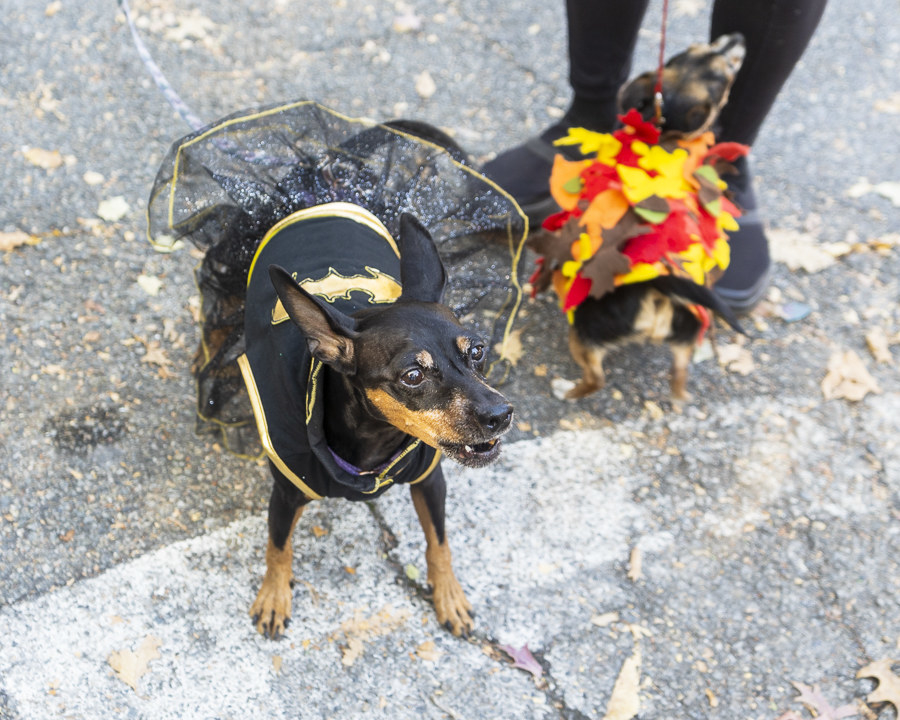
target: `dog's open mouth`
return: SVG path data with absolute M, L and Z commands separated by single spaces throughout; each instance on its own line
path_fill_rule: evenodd
M 495 438 L 485 442 L 474 444 L 441 444 L 441 450 L 449 457 L 464 465 L 471 467 L 479 467 L 490 463 L 499 455 L 501 443 L 500 438 Z

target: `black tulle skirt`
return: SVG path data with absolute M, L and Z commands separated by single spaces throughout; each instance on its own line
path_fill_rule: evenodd
M 244 351 L 243 313 L 248 270 L 262 236 L 280 219 L 302 208 L 338 201 L 354 203 L 372 212 L 395 237 L 402 212 L 414 213 L 433 236 L 449 276 L 444 300 L 464 323 L 478 330 L 492 345 L 491 382 L 502 383 L 510 369 L 505 350 L 522 297 L 520 283 L 527 221 L 512 197 L 475 170 L 466 155 L 444 132 L 413 120 L 377 124 L 341 115 L 309 100 L 243 111 L 222 119 L 174 143 L 157 174 L 148 206 L 148 236 L 156 249 L 167 252 L 179 248 L 186 238 L 205 254 L 194 273 L 201 297 L 201 342 L 193 369 L 197 381 L 199 428 L 221 430 L 227 449 L 240 454 L 259 454 L 253 417 L 236 360 Z

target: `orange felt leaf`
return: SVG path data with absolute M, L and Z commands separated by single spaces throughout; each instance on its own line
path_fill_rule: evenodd
M 593 162 L 593 160 L 574 161 L 568 160 L 557 154 L 555 158 L 550 178 L 550 189 L 552 197 L 563 210 L 571 211 L 575 208 L 580 197 L 580 193 L 572 193 L 565 190 L 564 186 L 572 180 L 580 177 L 583 170 Z
M 607 189 L 596 196 L 585 211 L 580 220 L 580 224 L 586 228 L 588 234 L 595 238 L 601 235 L 601 229 L 614 229 L 630 206 L 626 198 L 619 190 Z

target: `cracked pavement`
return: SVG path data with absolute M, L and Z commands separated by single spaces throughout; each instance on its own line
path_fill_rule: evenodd
M 457 574 L 476 610 L 476 633 L 466 642 L 437 627 L 424 585 L 424 542 L 406 491 L 394 489 L 371 506 L 329 500 L 310 505 L 295 536 L 294 619 L 286 639 L 275 644 L 257 636 L 246 613 L 262 574 L 269 481 L 264 466 L 229 456 L 211 439 L 193 434 L 193 385 L 188 369 L 196 341 L 190 252 L 156 255 L 145 240 L 144 207 L 157 167 L 170 144 L 188 131 L 151 83 L 112 2 L 6 0 L 0 19 L 11 31 L 0 49 L 2 187 L 0 233 L 26 232 L 35 242 L 0 254 L 0 717 L 308 718 L 603 718 L 623 663 L 640 653 L 640 719 L 776 720 L 790 709 L 807 718 L 792 682 L 818 686 L 834 707 L 865 701 L 875 682 L 854 677 L 870 661 L 900 657 L 900 446 L 898 181 L 895 163 L 900 35 L 895 1 L 876 0 L 862 8 L 833 2 L 752 152 L 758 197 L 785 257 L 798 237 L 838 256 L 815 273 L 777 263 L 768 300 L 751 319 L 752 340 L 741 347 L 724 331 L 718 343 L 736 353 L 729 369 L 710 357 L 695 364 L 688 384 L 695 401 L 681 410 L 668 401 L 668 358 L 662 349 L 626 349 L 611 356 L 607 389 L 575 404 L 554 397 L 552 381 L 578 375 L 565 349 L 565 321 L 547 297 L 527 305 L 520 321 L 524 355 L 505 391 L 517 406 L 517 427 L 498 464 L 471 471 L 447 464 L 449 529 Z M 138 29 L 173 85 L 206 121 L 256 103 L 309 98 L 352 116 L 418 118 L 441 126 L 480 160 L 535 133 L 558 116 L 567 102 L 563 3 L 496 4 L 485 0 L 391 3 L 133 0 Z M 821 383 L 831 356 L 853 349 L 880 387 L 859 402 L 823 398 Z M 705 36 L 710 3 L 674 1 L 668 40 L 672 50 Z M 146 637 L 158 638 L 158 653 L 131 689 L 110 667 L 112 653 L 137 650 Z M 650 4 L 634 68 L 653 67 L 660 2 Z M 527 646 L 542 666 L 541 680 L 513 666 L 501 646 Z M 888 362 L 876 362 L 865 340 L 874 327 L 888 339 Z M 128 207 L 119 220 L 99 218 L 99 203 L 121 196 Z M 60 152 L 47 169 L 35 164 L 34 148 Z M 429 98 L 415 90 L 423 70 L 435 83 Z M 868 710 L 881 720 L 894 720 L 897 711 L 886 704 Z M 794 320 L 792 302 L 808 305 L 808 316 Z M 169 364 L 141 360 L 161 348 Z

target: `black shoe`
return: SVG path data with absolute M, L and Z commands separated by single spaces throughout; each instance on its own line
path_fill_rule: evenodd
M 728 267 L 715 286 L 716 293 L 738 314 L 747 313 L 757 305 L 767 290 L 771 273 L 771 262 L 768 242 L 758 210 L 747 160 L 744 156 L 734 163 L 739 173 L 725 178 L 734 195 L 734 201 L 743 214 L 737 221 L 740 229 L 730 234 L 731 261 Z
M 560 154 L 574 160 L 586 158 L 574 146 L 554 146 L 553 141 L 565 136 L 572 126 L 564 121 L 549 128 L 540 135 L 501 153 L 483 166 L 482 173 L 512 195 L 528 217 L 532 229 L 538 229 L 546 218 L 561 210 L 550 193 L 549 182 L 555 155 Z

